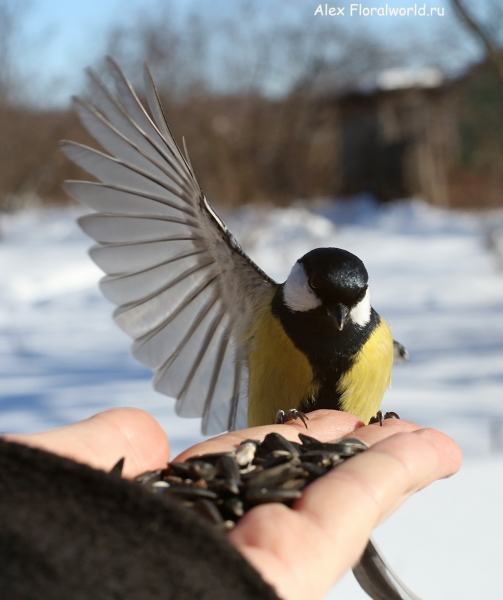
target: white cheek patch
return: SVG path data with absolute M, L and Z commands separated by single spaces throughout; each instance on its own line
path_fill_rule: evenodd
M 352 308 L 349 314 L 350 319 L 356 324 L 360 326 L 366 325 L 370 320 L 371 313 L 370 298 L 370 294 L 368 288 L 367 289 L 364 298 L 357 304 Z
M 321 306 L 322 302 L 314 293 L 309 286 L 307 276 L 301 263 L 297 262 L 293 267 L 283 287 L 283 295 L 285 303 L 292 311 L 298 311 L 303 312 L 311 310 Z

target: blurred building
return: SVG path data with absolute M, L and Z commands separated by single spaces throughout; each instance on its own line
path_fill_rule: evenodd
M 435 69 L 410 70 L 396 69 L 381 72 L 360 82 L 354 89 L 342 94 L 334 100 L 340 144 L 340 156 L 342 172 L 341 191 L 345 196 L 365 191 L 373 194 L 382 201 L 386 201 L 418 195 L 437 205 L 449 205 L 448 174 L 456 142 L 456 125 L 452 112 L 452 98 L 451 87 L 445 84 L 441 72 Z
M 329 103 L 335 112 L 339 146 L 340 194 L 351 195 L 361 192 L 370 192 L 383 202 L 413 196 L 420 196 L 436 206 L 500 206 L 503 200 L 503 83 L 489 63 L 484 63 L 473 68 L 455 80 L 446 81 L 438 69 L 394 69 L 381 72 L 360 81 L 350 89 L 334 94 Z

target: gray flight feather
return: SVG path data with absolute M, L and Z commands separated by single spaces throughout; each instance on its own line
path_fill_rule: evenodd
M 182 153 L 169 129 L 150 73 L 145 66 L 144 79 L 151 119 L 118 65 L 111 58 L 107 61 L 115 90 L 108 89 L 95 73 L 89 70 L 91 102 L 74 99 L 74 107 L 82 123 L 106 153 L 77 143 L 64 141 L 62 147 L 67 156 L 96 178 L 99 182 L 67 181 L 65 187 L 67 192 L 95 212 L 78 219 L 80 226 L 97 244 L 90 249 L 90 256 L 106 274 L 100 283 L 103 294 L 117 306 L 114 315 L 115 322 L 133 338 L 132 355 L 155 372 L 154 385 L 157 390 L 177 399 L 176 410 L 181 416 L 203 416 L 203 431 L 210 434 L 246 425 L 246 364 L 241 338 L 251 322 L 257 306 L 270 297 L 276 284 L 246 255 L 204 196 L 195 177 L 184 141 Z

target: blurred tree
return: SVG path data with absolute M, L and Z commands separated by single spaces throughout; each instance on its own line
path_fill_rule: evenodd
M 0 105 L 4 105 L 13 101 L 16 96 L 17 86 L 14 64 L 13 50 L 19 30 L 21 20 L 29 5 L 28 0 L 0 0 Z
M 458 97 L 457 116 L 459 135 L 459 148 L 458 165 L 451 175 L 453 192 L 460 205 L 500 206 L 503 193 L 503 42 L 502 34 L 503 26 L 503 6 L 499 0 L 486 0 L 468 9 L 462 0 L 451 0 L 457 14 L 473 37 L 483 46 L 487 58 L 471 68 L 455 85 Z
M 371 36 L 363 40 L 331 21 L 310 18 L 308 28 L 305 21 L 293 18 L 293 5 L 304 6 L 297 0 L 269 5 L 243 0 L 223 14 L 190 13 L 185 20 L 177 19 L 171 7 L 165 3 L 156 3 L 155 8 L 144 12 L 128 26 L 122 25 L 111 32 L 108 49 L 129 74 L 141 73 L 141 62 L 147 62 L 152 70 L 171 126 L 176 137 L 185 136 L 195 170 L 208 196 L 228 205 L 260 200 L 284 204 L 298 198 L 335 195 L 339 188 L 337 136 L 331 115 L 324 107 L 323 97 L 352 82 L 362 74 L 398 60 Z
M 451 0 L 456 12 L 469 30 L 484 46 L 487 56 L 495 65 L 502 79 L 503 79 L 503 52 L 501 46 L 501 42 L 498 38 L 501 33 L 501 26 L 503 22 L 503 7 L 500 2 L 496 2 L 492 0 L 486 2 L 486 6 L 488 14 L 485 23 L 477 20 L 475 16 L 470 13 L 461 0 Z

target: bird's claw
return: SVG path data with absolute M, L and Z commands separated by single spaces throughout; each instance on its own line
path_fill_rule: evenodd
M 380 410 L 376 413 L 376 415 L 371 418 L 369 422 L 369 424 L 379 423 L 381 427 L 382 425 L 384 420 L 393 418 L 396 419 L 400 419 L 399 415 L 395 412 L 392 411 L 384 413 Z
M 275 419 L 274 424 L 284 424 L 290 421 L 295 420 L 301 420 L 306 428 L 307 430 L 308 426 L 307 424 L 308 416 L 304 413 L 297 409 L 291 408 L 285 414 L 285 411 L 281 409 L 277 411 Z

